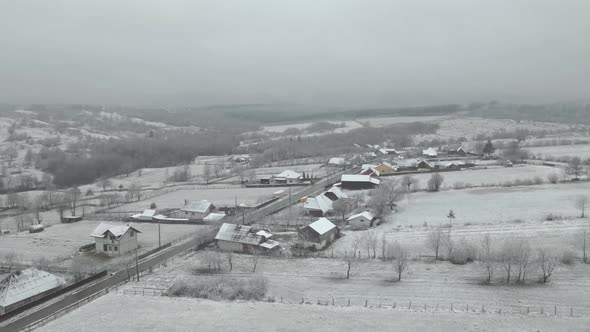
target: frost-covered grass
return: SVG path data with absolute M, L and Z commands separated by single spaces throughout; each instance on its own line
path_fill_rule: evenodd
M 175 299 L 163 297 L 146 297 L 111 293 L 87 304 L 39 329 L 43 332 L 56 331 L 68 332 L 72 331 L 101 331 L 108 330 L 131 331 L 262 331 L 388 331 L 392 330 L 409 331 L 459 331 L 483 330 L 488 331 L 563 331 L 584 331 L 590 323 L 590 319 L 583 317 L 570 318 L 539 315 L 511 315 L 491 313 L 482 314 L 442 311 L 433 312 L 431 307 L 426 313 L 421 309 L 408 310 L 400 308 L 395 309 L 329 306 L 250 302 L 231 303 L 189 299 Z
M 547 159 L 571 157 L 578 157 L 582 159 L 590 158 L 590 144 L 579 144 L 575 145 L 564 145 L 554 146 L 532 147 L 528 147 L 525 149 L 533 155 L 541 159 Z
M 516 180 L 534 180 L 536 177 L 541 179 L 544 182 L 548 182 L 547 177 L 550 174 L 559 174 L 561 170 L 557 168 L 545 166 L 527 165 L 518 165 L 509 168 L 498 166 L 490 166 L 486 168 L 468 169 L 464 169 L 460 171 L 444 172 L 439 173 L 445 178 L 441 189 L 453 189 L 457 184 L 461 187 L 469 186 L 491 186 L 502 185 L 508 182 L 513 182 Z M 430 173 L 410 175 L 419 181 L 418 188 L 426 190 L 428 179 L 433 175 Z M 402 177 L 395 176 L 393 177 L 383 177 L 382 179 L 386 180 L 393 179 L 398 180 Z

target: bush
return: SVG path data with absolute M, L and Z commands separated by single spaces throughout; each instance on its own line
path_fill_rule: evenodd
M 556 173 L 552 173 L 547 176 L 548 180 L 550 183 L 555 184 L 558 182 L 559 178 L 559 177 Z
M 477 257 L 477 250 L 475 246 L 463 240 L 459 243 L 455 244 L 455 247 L 450 258 L 451 263 L 458 265 L 463 265 L 474 261 Z
M 562 264 L 567 265 L 573 265 L 577 258 L 575 254 L 571 251 L 565 251 L 562 256 L 560 260 Z
M 222 278 L 211 278 L 190 283 L 183 281 L 176 282 L 167 290 L 166 295 L 173 297 L 185 297 L 200 298 L 216 300 L 254 300 L 259 301 L 263 300 L 267 292 L 268 284 L 266 278 L 239 279 L 220 277 Z

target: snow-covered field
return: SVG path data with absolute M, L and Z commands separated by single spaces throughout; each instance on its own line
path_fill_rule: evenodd
M 508 181 L 512 182 L 516 180 L 532 180 L 536 177 L 542 178 L 543 182 L 548 182 L 547 177 L 550 174 L 560 174 L 561 169 L 547 166 L 525 165 L 517 165 L 509 168 L 498 166 L 489 166 L 488 168 L 468 169 L 464 169 L 460 171 L 446 172 L 439 173 L 445 178 L 442 187 L 444 189 L 450 189 L 454 188 L 455 184 L 459 184 L 475 186 L 492 186 L 501 184 Z M 428 180 L 432 175 L 432 173 L 426 173 L 422 174 L 414 174 L 411 176 L 419 181 L 418 188 L 422 189 L 426 189 Z M 385 181 L 390 179 L 399 180 L 402 178 L 398 176 L 381 177 Z
M 101 221 L 80 221 L 80 222 L 69 224 L 59 224 L 48 227 L 42 232 L 38 233 L 34 233 L 22 232 L 8 235 L 0 236 L 0 257 L 8 253 L 15 253 L 19 259 L 28 260 L 32 260 L 44 257 L 50 260 L 55 259 L 59 257 L 63 258 L 72 254 L 78 250 L 80 246 L 93 242 L 93 238 L 89 236 Z M 158 245 L 158 225 L 146 223 L 120 223 L 109 221 L 106 223 L 115 224 L 129 224 L 137 228 L 141 233 L 138 238 L 141 247 L 141 251 L 146 251 L 155 247 Z M 204 226 L 191 225 L 175 225 L 161 224 L 161 231 L 162 243 L 166 243 L 181 238 L 188 236 L 192 233 L 196 232 Z
M 514 221 L 519 219 L 526 221 L 540 221 L 550 214 L 572 218 L 580 214 L 575 205 L 575 199 L 580 195 L 587 195 L 590 191 L 590 183 L 583 183 L 551 184 L 505 188 L 479 188 L 467 190 L 454 190 L 435 193 L 423 192 L 414 193 L 408 196 L 406 200 L 400 204 L 401 211 L 392 216 L 395 224 L 402 225 L 422 225 L 425 221 L 429 224 L 437 224 L 449 222 L 445 217 L 450 209 L 454 209 L 456 216 L 455 223 L 490 223 L 494 224 Z
M 234 206 L 237 201 L 238 205 L 243 203 L 249 206 L 253 206 L 271 198 L 273 193 L 288 188 L 282 187 L 250 188 L 244 188 L 240 186 L 220 185 L 221 187 L 212 186 L 209 188 L 190 190 L 179 190 L 138 202 L 126 204 L 115 209 L 118 211 L 142 211 L 148 208 L 152 202 L 156 203 L 157 207 L 161 209 L 174 208 L 179 208 L 183 206 L 185 199 L 190 200 L 208 200 L 218 207 L 229 206 Z
M 508 331 L 585 331 L 590 323 L 590 319 L 583 317 L 572 318 L 543 315 L 517 315 L 490 313 L 460 313 L 447 311 L 425 312 L 421 309 L 409 310 L 405 309 L 344 307 L 253 302 L 217 302 L 206 300 L 126 295 L 110 293 L 38 329 L 43 332 L 96 331 L 112 330 L 123 331 L 296 331 L 428 331 Z
M 304 123 L 294 123 L 290 124 L 278 125 L 266 126 L 262 127 L 261 131 L 265 132 L 278 133 L 282 133 L 286 130 L 290 128 L 295 128 L 300 130 L 304 130 L 315 122 L 306 122 Z M 354 129 L 360 128 L 363 126 L 359 122 L 352 120 L 348 120 L 346 121 L 325 121 L 330 123 L 339 125 L 344 123 L 344 127 L 337 128 L 332 132 L 339 133 L 344 133 Z M 316 134 L 322 134 L 320 133 L 313 133 Z
M 496 131 L 504 130 L 508 132 L 515 131 L 518 129 L 525 129 L 537 131 L 544 130 L 550 132 L 560 130 L 567 130 L 574 126 L 563 124 L 539 122 L 525 121 L 518 122 L 518 121 L 506 119 L 491 119 L 475 117 L 462 117 L 460 118 L 452 118 L 444 119 L 438 123 L 440 126 L 436 134 L 421 135 L 416 139 L 419 141 L 429 139 L 435 139 L 462 138 L 460 137 L 472 138 L 480 134 L 490 134 Z
M 400 116 L 396 117 L 382 117 L 362 118 L 358 118 L 357 121 L 361 123 L 368 123 L 370 127 L 382 127 L 396 124 L 418 122 L 439 122 L 451 118 L 450 116 Z
M 590 158 L 590 144 L 580 144 L 576 145 L 566 145 L 554 146 L 532 147 L 527 147 L 526 150 L 541 159 L 548 158 L 578 157 L 582 159 Z

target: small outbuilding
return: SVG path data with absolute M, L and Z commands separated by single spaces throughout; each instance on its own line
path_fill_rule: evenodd
M 237 252 L 243 252 L 250 253 L 255 250 L 261 250 L 266 253 L 279 249 L 280 245 L 277 241 L 271 240 L 272 234 L 265 231 L 254 232 L 251 226 L 239 225 L 237 224 L 223 223 L 220 228 L 215 238 L 218 248 L 224 251 Z
M 362 212 L 351 216 L 347 219 L 347 225 L 348 225 L 353 229 L 366 229 L 372 226 L 376 220 L 376 217 L 371 213 L 367 211 Z
M 333 201 L 329 198 L 322 194 L 315 197 L 308 197 L 305 202 L 303 207 L 306 212 L 306 214 L 312 216 L 317 217 L 321 217 L 326 215 L 333 211 Z
M 146 209 L 140 214 L 135 214 L 131 216 L 132 219 L 140 221 L 153 221 L 156 211 L 155 209 Z
M 319 218 L 318 220 L 305 227 L 299 228 L 298 235 L 301 245 L 306 249 L 323 250 L 336 240 L 340 234 L 339 228 L 329 220 L 325 218 Z
M 333 186 L 327 191 L 326 191 L 323 195 L 328 198 L 332 201 L 335 201 L 339 199 L 344 199 L 348 198 L 348 195 L 343 192 L 342 191 L 339 186 Z
M 354 190 L 365 189 L 370 189 L 374 188 L 380 184 L 380 180 L 373 177 L 369 175 L 356 175 L 344 174 L 341 178 L 341 188 L 344 189 Z
M 210 213 L 216 208 L 210 201 L 204 200 L 195 201 L 185 200 L 185 203 L 183 207 L 174 213 L 173 217 L 178 218 L 185 218 L 191 220 L 202 220 Z

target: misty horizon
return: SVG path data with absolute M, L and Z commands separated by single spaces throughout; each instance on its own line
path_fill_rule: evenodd
M 590 3 L 582 1 L 567 1 L 567 5 L 551 1 L 490 1 L 473 3 L 469 1 L 380 1 L 364 2 L 356 1 L 292 2 L 279 4 L 271 1 L 226 2 L 198 1 L 175 1 L 158 4 L 125 0 L 84 3 L 73 1 L 44 2 L 38 1 L 3 3 L 0 8 L 2 52 L 0 64 L 0 101 L 10 103 L 64 103 L 119 104 L 150 106 L 252 104 L 289 104 L 328 107 L 358 107 L 405 106 L 497 100 L 529 103 L 563 101 L 587 101 L 586 91 L 590 85 L 590 47 L 580 38 L 590 32 L 586 16 Z

